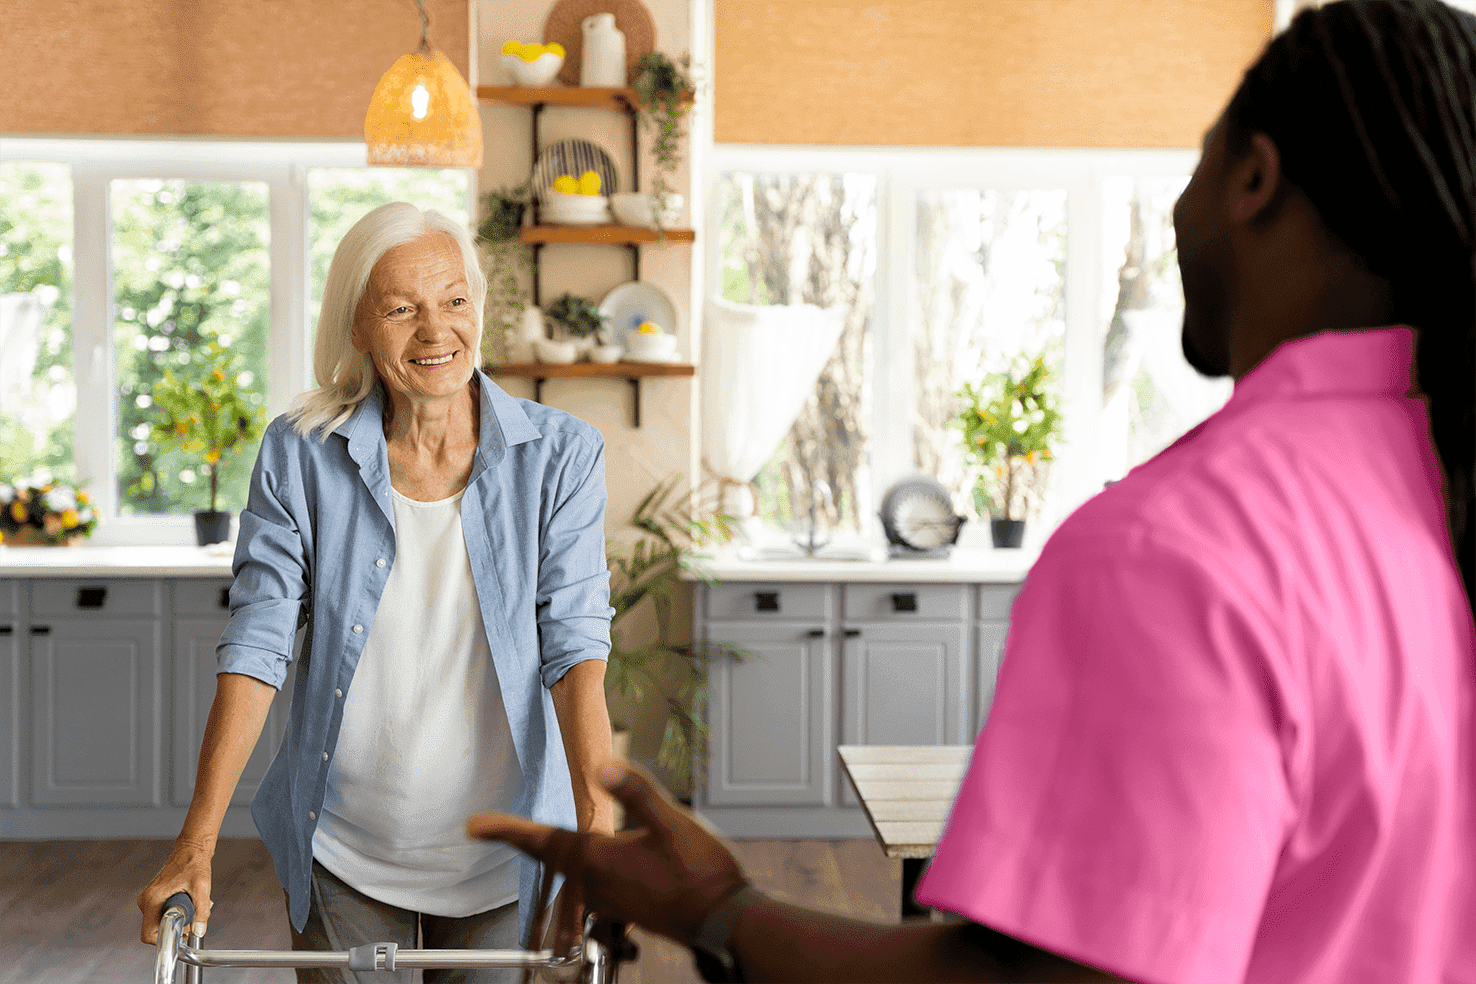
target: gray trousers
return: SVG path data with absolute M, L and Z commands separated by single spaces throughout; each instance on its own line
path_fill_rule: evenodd
M 379 902 L 350 887 L 316 861 L 312 864 L 310 913 L 301 935 L 291 925 L 293 950 L 344 950 L 370 943 L 393 942 L 403 949 L 518 949 L 518 906 L 516 902 L 486 912 L 462 918 L 423 914 Z M 412 984 L 411 970 L 356 972 L 335 968 L 297 969 L 298 984 Z M 424 984 L 517 984 L 523 976 L 518 969 L 429 969 L 422 971 Z

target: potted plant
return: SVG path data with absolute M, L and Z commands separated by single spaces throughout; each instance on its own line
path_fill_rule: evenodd
M 669 772 L 678 792 L 690 796 L 698 762 L 705 761 L 709 734 L 705 711 L 709 692 L 709 667 L 715 658 L 727 657 L 741 662 L 752 655 L 747 649 L 729 643 L 696 641 L 678 644 L 668 637 L 674 593 L 683 588 L 683 570 L 710 584 L 714 580 L 703 570 L 701 549 L 710 542 L 730 540 L 739 521 L 716 506 L 716 495 L 692 492 L 670 501 L 680 479 L 673 478 L 659 484 L 636 507 L 629 524 L 642 532 L 641 538 L 628 548 L 611 543 L 606 552 L 611 576 L 612 648 L 607 667 L 607 687 L 639 702 L 655 699 L 666 703 L 667 721 L 656 762 Z M 625 627 L 630 614 L 649 602 L 655 609 L 655 638 L 643 644 L 634 643 Z
M 0 542 L 7 546 L 71 546 L 90 535 L 97 523 L 97 515 L 87 494 L 68 484 L 32 478 L 13 482 L 0 482 Z
M 237 355 L 213 340 L 206 348 L 200 361 L 201 376 L 186 378 L 166 368 L 162 380 L 154 384 L 150 396 L 161 412 L 152 426 L 152 438 L 162 446 L 201 456 L 209 476 L 210 509 L 194 511 L 198 545 L 203 546 L 228 540 L 231 514 L 217 510 L 218 474 L 221 460 L 259 439 L 265 425 L 265 413 L 260 396 L 241 384 L 242 369 Z
M 484 218 L 478 229 L 478 240 L 482 247 L 487 266 L 488 289 L 484 306 L 484 325 L 492 328 L 486 334 L 487 344 L 495 350 L 486 354 L 490 362 L 502 362 L 508 349 L 508 337 L 529 300 L 522 273 L 532 270 L 531 252 L 518 238 L 518 230 L 531 199 L 531 185 L 525 184 L 491 191 L 484 196 Z
M 594 303 L 584 298 L 565 292 L 545 312 L 548 319 L 558 325 L 565 334 L 576 342 L 576 347 L 582 352 L 594 347 L 603 331 L 605 320 Z
M 960 429 L 967 459 L 981 471 L 971 491 L 978 516 L 991 515 L 991 533 L 995 547 L 1020 547 L 1028 509 L 1015 510 L 1016 494 L 1025 492 L 1027 472 L 1032 480 L 1028 488 L 1039 502 L 1037 462 L 1053 460 L 1049 445 L 1058 434 L 1060 419 L 1055 394 L 1047 388 L 1051 372 L 1041 355 L 1023 367 L 1012 365 L 1005 373 L 990 373 L 980 387 L 968 382 L 956 395 L 966 404 L 955 422 Z
M 684 54 L 677 63 L 660 51 L 651 51 L 636 62 L 634 87 L 639 99 L 639 116 L 651 136 L 651 151 L 655 166 L 651 186 L 654 201 L 653 216 L 658 231 L 666 225 L 671 213 L 681 208 L 681 198 L 674 194 L 674 176 L 683 159 L 681 142 L 683 122 L 692 105 L 693 85 L 690 78 L 690 56 Z

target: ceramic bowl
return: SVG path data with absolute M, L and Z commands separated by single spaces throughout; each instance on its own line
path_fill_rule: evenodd
M 624 224 L 637 226 L 654 227 L 655 196 L 645 193 L 621 193 L 611 196 L 610 200 L 615 217 Z M 669 227 L 678 220 L 684 200 L 683 196 L 669 193 L 666 197 L 667 204 L 662 216 L 662 225 Z
M 516 84 L 522 86 L 545 86 L 554 80 L 564 63 L 564 58 L 552 52 L 545 52 L 530 62 L 516 55 L 506 54 L 501 55 L 504 65 Z
M 535 356 L 539 362 L 551 364 L 572 364 L 578 357 L 577 347 L 571 342 L 557 342 L 545 339 L 534 339 L 533 344 Z
M 676 356 L 677 338 L 670 334 L 644 334 L 631 329 L 626 336 L 626 350 L 633 361 L 661 362 L 669 361 Z
M 544 220 L 565 224 L 595 224 L 611 222 L 609 199 L 603 196 L 593 196 L 561 193 L 550 189 L 544 193 L 542 201 Z
M 589 352 L 590 361 L 603 364 L 612 364 L 620 361 L 623 354 L 623 348 L 619 345 L 599 345 Z

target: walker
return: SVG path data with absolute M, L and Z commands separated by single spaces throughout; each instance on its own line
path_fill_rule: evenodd
M 579 984 L 618 984 L 619 964 L 636 958 L 637 948 L 625 935 L 625 924 L 599 920 L 592 914 L 586 918 L 581 947 L 566 957 L 558 957 L 548 950 L 457 950 L 399 949 L 395 943 L 373 943 L 343 951 L 200 950 L 201 937 L 191 935 L 186 943 L 184 929 L 194 922 L 194 905 L 187 893 L 178 892 L 165 901 L 157 945 L 155 984 L 174 984 L 177 963 L 185 964 L 183 984 L 200 984 L 205 967 L 266 968 L 338 967 L 356 971 L 390 971 L 421 968 L 519 968 L 565 972 L 569 980 L 577 970 Z

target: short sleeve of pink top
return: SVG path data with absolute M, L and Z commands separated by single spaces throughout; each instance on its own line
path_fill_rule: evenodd
M 1240 381 L 1222 410 L 1074 512 L 1049 540 L 1015 600 L 996 695 L 958 797 L 917 898 L 1046 949 L 1146 984 L 1476 982 L 1472 733 L 1473 625 L 1447 534 L 1439 470 L 1423 399 L 1410 397 L 1413 332 L 1395 328 L 1318 334 L 1284 343 Z

